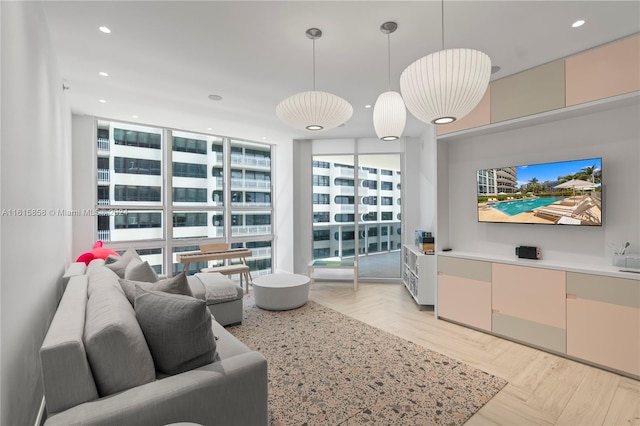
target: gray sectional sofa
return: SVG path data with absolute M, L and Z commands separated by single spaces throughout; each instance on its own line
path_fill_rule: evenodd
M 63 278 L 65 290 L 40 351 L 47 414 L 46 425 L 164 425 L 172 423 L 189 422 L 204 425 L 264 425 L 268 423 L 267 394 L 267 360 L 259 353 L 251 350 L 227 331 L 210 314 L 211 306 L 204 300 L 210 292 L 191 278 L 192 295 L 178 294 L 174 291 L 156 291 L 154 287 L 135 285 L 125 292 L 122 279 L 115 271 L 95 260 L 85 271 L 83 265 L 73 264 Z M 237 322 L 237 314 L 230 304 L 221 311 L 225 315 L 232 313 L 227 321 Z M 132 288 L 135 299 L 131 304 Z

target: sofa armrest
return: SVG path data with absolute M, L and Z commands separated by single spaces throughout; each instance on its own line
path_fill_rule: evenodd
M 112 395 L 79 405 L 54 415 L 46 420 L 45 425 L 121 425 L 125 424 L 148 425 L 161 425 L 180 422 L 191 422 L 203 425 L 264 425 L 268 424 L 267 391 L 267 361 L 259 352 L 248 352 L 183 373 L 165 378 Z
M 87 266 L 84 262 L 72 262 L 66 270 L 62 278 L 63 280 L 63 292 L 65 291 L 68 283 L 71 277 L 81 275 L 85 275 Z

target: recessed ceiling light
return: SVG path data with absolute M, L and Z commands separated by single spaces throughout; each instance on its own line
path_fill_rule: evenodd
M 99 75 L 105 77 L 107 77 L 109 74 L 106 72 L 99 72 Z
M 582 26 L 585 22 L 585 21 L 581 19 L 576 21 L 572 24 L 572 27 L 575 28 Z
M 502 67 L 495 65 L 491 67 L 491 74 L 494 74 L 500 71 Z
M 364 106 L 366 107 L 365 108 L 369 109 L 370 107 L 371 109 L 372 105 L 368 104 Z
M 99 27 L 99 30 L 104 33 L 108 34 L 112 32 L 111 31 L 108 27 L 104 26 L 100 26 L 102 27 Z
M 210 131 L 213 129 L 210 127 L 206 129 L 209 131 Z
M 132 118 L 136 118 L 134 119 L 140 118 L 136 115 L 132 115 Z
M 222 96 L 216 94 L 212 94 L 208 96 L 209 99 L 213 101 L 219 101 L 223 99 Z
M 264 140 L 267 140 L 267 137 L 263 137 L 260 139 Z
M 107 101 L 103 99 L 100 99 L 99 102 L 102 103 L 106 103 Z

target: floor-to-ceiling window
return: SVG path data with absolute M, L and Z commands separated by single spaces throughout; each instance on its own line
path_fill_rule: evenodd
M 207 242 L 227 242 L 233 247 L 246 247 L 252 249 L 252 257 L 247 260 L 253 274 L 270 273 L 272 261 L 271 245 L 273 237 L 271 218 L 273 214 L 271 168 L 272 146 L 224 137 L 100 120 L 97 124 L 97 237 L 116 249 L 132 246 L 160 273 L 175 273 L 183 269 L 176 261 L 176 253 L 198 250 L 200 244 Z M 198 272 L 202 267 L 213 266 L 216 262 L 195 263 L 190 264 L 190 273 Z
M 359 263 L 359 275 L 364 278 L 396 278 L 400 276 L 401 220 L 401 175 L 399 154 L 383 154 L 379 155 L 317 155 L 313 156 L 312 173 L 313 259 L 333 258 L 338 259 L 357 258 Z

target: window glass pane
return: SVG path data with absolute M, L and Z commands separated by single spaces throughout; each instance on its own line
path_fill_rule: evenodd
M 224 213 L 220 211 L 173 211 L 173 235 L 174 239 L 192 238 L 199 238 L 203 237 L 210 238 L 224 238 Z
M 138 125 L 98 120 L 97 125 L 97 203 L 98 207 L 106 206 L 161 206 L 163 181 L 162 174 L 162 162 L 163 156 L 161 147 L 162 129 Z
M 113 209 L 106 210 L 98 210 L 98 239 L 111 242 L 124 241 L 158 239 L 163 238 L 162 221 L 162 211 L 150 211 L 123 209 Z
M 157 274 L 165 274 L 163 266 L 163 249 L 159 247 L 153 248 L 139 248 L 132 244 L 132 248 L 135 249 L 138 254 L 143 262 L 147 261 Z M 123 255 L 126 250 L 115 250 L 118 254 Z
M 231 233 L 232 237 L 239 237 L 253 235 L 271 235 L 272 231 L 271 220 L 271 212 L 269 211 L 260 212 L 256 211 L 237 211 L 233 210 L 231 214 Z
M 173 206 L 223 206 L 223 142 L 221 137 L 186 132 L 173 130 L 172 135 L 172 165 L 173 175 L 172 179 L 173 199 Z
M 268 145 L 257 144 L 243 141 L 231 140 L 231 204 L 235 207 L 270 207 L 272 204 L 271 181 L 271 147 Z
M 272 241 L 250 241 L 246 242 L 231 243 L 231 248 L 246 248 L 252 251 L 252 255 L 244 259 L 246 263 L 250 268 L 251 274 L 254 278 L 257 275 L 262 275 L 271 273 L 272 269 Z

